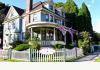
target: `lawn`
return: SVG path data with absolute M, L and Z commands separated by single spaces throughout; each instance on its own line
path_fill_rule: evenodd
M 4 61 L 11 62 L 23 62 L 25 61 L 19 60 L 12 60 L 8 59 L 0 58 L 0 61 Z
M 100 57 L 99 57 L 94 61 L 96 62 L 100 62 Z

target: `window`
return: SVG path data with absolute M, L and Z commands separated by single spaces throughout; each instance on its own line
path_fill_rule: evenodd
M 62 22 L 62 25 L 64 25 L 64 19 Z
M 57 19 L 55 19 L 55 23 L 57 23 Z
M 50 10 L 53 10 L 53 6 L 51 4 L 49 7 Z
M 16 22 L 12 22 L 12 28 L 15 29 L 16 28 L 15 23 Z
M 33 16 L 33 21 L 37 21 L 37 15 L 35 13 Z
M 53 17 L 54 16 L 50 15 L 50 22 L 53 22 Z
M 47 14 L 45 14 L 45 20 L 48 21 L 49 21 L 49 15 Z

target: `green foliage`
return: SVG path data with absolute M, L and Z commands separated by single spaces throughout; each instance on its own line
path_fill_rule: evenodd
M 100 57 L 97 57 L 95 60 L 95 62 L 100 62 Z
M 73 49 L 74 47 L 75 46 L 71 43 L 67 45 L 69 46 L 65 47 L 68 49 Z
M 25 38 L 27 41 L 30 37 L 30 34 L 31 33 L 27 32 L 25 34 Z
M 68 27 L 72 27 L 72 28 L 77 30 L 78 29 L 77 26 L 77 20 L 78 8 L 74 1 L 72 0 L 67 0 L 66 4 L 65 2 L 65 8 L 64 6 L 66 14 L 66 18 L 67 20 L 65 25 Z
M 30 45 L 32 49 L 36 49 L 39 50 L 40 49 L 40 45 L 38 43 L 38 39 L 37 38 L 33 38 L 33 39 L 29 41 L 29 45 Z
M 62 3 L 62 2 L 55 3 L 55 7 L 58 8 L 62 6 L 63 8 L 64 6 L 64 10 L 66 14 L 65 17 L 66 15 L 66 24 L 64 24 L 68 27 L 72 27 L 72 28 L 77 30 L 81 32 L 84 31 L 90 32 L 92 34 L 93 33 L 93 29 L 91 19 L 91 15 L 88 8 L 84 2 L 83 2 L 81 7 L 79 10 L 78 8 L 74 1 L 75 0 L 67 0 L 66 3 Z
M 54 4 L 54 7 L 57 8 L 64 7 L 64 3 L 60 2 L 58 2 Z
M 63 48 L 63 45 L 59 44 L 56 44 L 52 47 L 55 49 L 59 49 Z
M 100 33 L 94 32 L 93 34 L 93 38 L 94 44 L 96 44 L 100 45 Z
M 78 13 L 78 8 L 74 1 L 72 0 L 67 0 L 67 2 L 65 4 L 65 10 L 67 14 L 73 14 L 77 15 Z
M 81 32 L 81 35 L 78 41 L 78 44 L 79 48 L 82 48 L 84 52 L 84 54 L 86 54 L 90 53 L 90 49 L 91 51 L 90 47 L 89 43 L 90 45 L 89 41 L 90 42 L 89 36 L 89 32 L 83 31 L 85 32 Z
M 18 40 L 16 41 L 15 41 L 9 44 L 13 47 L 14 48 L 18 45 L 22 44 L 23 42 Z
M 92 33 L 93 33 L 93 30 L 91 20 L 91 15 L 88 8 L 84 2 L 83 1 L 81 8 L 79 9 L 78 18 L 79 18 L 78 21 L 79 27 L 79 31 L 86 31 Z
M 29 49 L 31 47 L 27 44 L 19 44 L 21 45 L 16 45 L 18 46 L 14 48 L 14 50 L 21 51 Z

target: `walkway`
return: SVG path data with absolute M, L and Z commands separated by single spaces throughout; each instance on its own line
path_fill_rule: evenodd
M 83 62 L 87 61 L 88 62 L 94 62 L 97 57 L 100 56 L 100 50 L 97 51 L 89 55 L 82 58 L 78 60 L 75 61 L 77 62 Z

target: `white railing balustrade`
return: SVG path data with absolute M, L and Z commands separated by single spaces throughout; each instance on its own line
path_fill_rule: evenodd
M 62 41 L 41 41 L 38 43 L 42 46 L 49 46 L 57 44 L 61 44 L 64 45 L 66 44 Z

